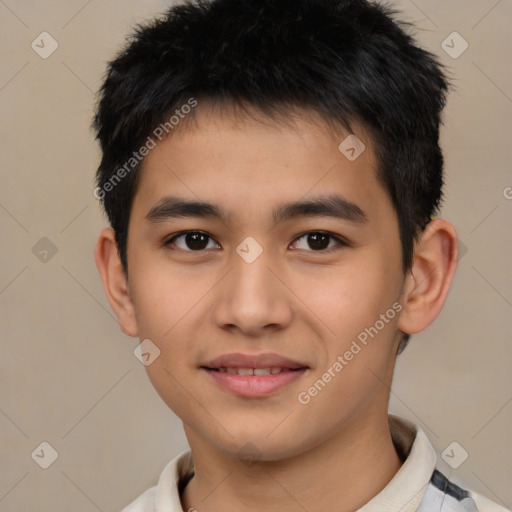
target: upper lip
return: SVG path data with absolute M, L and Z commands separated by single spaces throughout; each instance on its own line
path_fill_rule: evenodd
M 231 353 L 222 355 L 211 360 L 200 366 L 204 367 L 217 369 L 222 367 L 227 368 L 231 367 L 236 368 L 269 368 L 274 367 L 292 369 L 306 368 L 308 366 L 301 363 L 275 353 L 248 354 L 238 353 Z

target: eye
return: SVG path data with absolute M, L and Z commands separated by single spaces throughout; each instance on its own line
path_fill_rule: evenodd
M 163 245 L 166 246 L 170 246 L 173 250 L 176 246 L 179 249 L 190 252 L 198 252 L 207 249 L 221 247 L 210 236 L 203 232 L 197 231 L 187 231 L 185 232 L 179 233 L 172 236 L 165 241 Z M 213 243 L 213 246 L 210 244 Z
M 308 250 L 308 246 L 310 247 L 310 251 L 319 252 L 330 252 L 344 246 L 348 246 L 348 243 L 341 238 L 330 233 L 319 231 L 310 231 L 312 232 L 305 233 L 296 238 L 293 243 L 297 245 L 296 249 Z M 330 244 L 330 241 L 334 241 L 334 244 Z
M 327 232 L 319 231 L 311 231 L 301 235 L 294 240 L 290 246 L 295 245 L 294 249 L 299 249 L 311 252 L 330 252 L 344 246 L 350 245 L 340 237 Z M 200 252 L 209 249 L 221 248 L 220 246 L 211 236 L 204 232 L 198 231 L 186 231 L 180 233 L 174 234 L 163 242 L 163 246 L 168 246 L 172 249 L 179 249 L 188 252 Z

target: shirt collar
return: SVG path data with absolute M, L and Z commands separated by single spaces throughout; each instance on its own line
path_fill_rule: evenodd
M 389 413 L 388 420 L 392 439 L 399 456 L 405 460 L 399 470 L 382 491 L 356 512 L 415 512 L 420 504 L 436 465 L 436 452 L 422 429 L 411 422 Z M 194 472 L 193 460 L 190 450 L 183 452 L 170 462 L 164 469 L 160 477 L 155 496 L 155 512 L 182 512 L 179 493 L 180 483 L 191 478 Z
M 356 512 L 413 512 L 417 510 L 421 502 L 436 465 L 436 452 L 422 429 L 409 421 L 389 413 L 388 418 L 392 440 L 399 455 L 406 458 L 399 470 L 383 490 Z

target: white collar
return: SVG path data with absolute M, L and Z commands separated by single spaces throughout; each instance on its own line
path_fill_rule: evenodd
M 412 512 L 417 511 L 436 465 L 436 452 L 422 429 L 409 421 L 389 413 L 388 418 L 391 435 L 397 451 L 402 458 L 407 457 L 399 470 L 383 490 L 356 512 Z M 157 487 L 147 491 L 146 495 L 149 499 L 149 491 L 154 497 L 154 509 L 142 509 L 158 512 L 182 512 L 179 494 L 179 483 L 182 479 L 190 478 L 194 471 L 191 451 L 187 450 L 178 455 L 166 466 L 161 474 Z
M 389 413 L 388 418 L 391 434 L 395 447 L 400 455 L 406 458 L 399 470 L 383 490 L 356 512 L 413 512 L 418 509 L 430 480 L 436 465 L 436 452 L 422 429 L 409 421 Z

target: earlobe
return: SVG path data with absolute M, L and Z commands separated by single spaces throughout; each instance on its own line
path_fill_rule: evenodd
M 129 336 L 138 337 L 138 332 L 133 301 L 128 285 L 127 279 L 118 253 L 114 230 L 110 228 L 105 228 L 99 234 L 94 253 L 96 265 L 100 274 L 108 301 L 118 320 L 122 332 Z
M 446 300 L 457 265 L 458 251 L 458 241 L 455 229 L 450 223 L 444 220 L 437 219 L 429 222 L 415 248 L 413 265 L 406 278 L 402 300 L 403 309 L 398 326 L 403 333 L 414 334 L 425 329 L 438 315 Z

